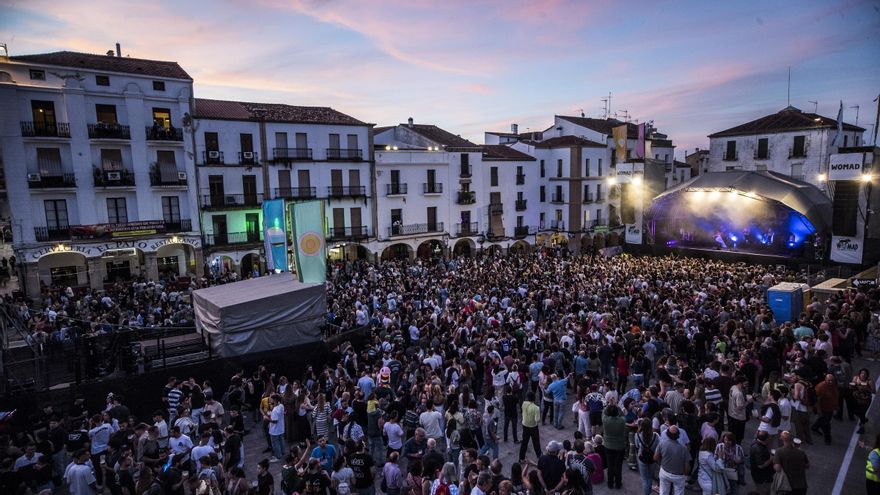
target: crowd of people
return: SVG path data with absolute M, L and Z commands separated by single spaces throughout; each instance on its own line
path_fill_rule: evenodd
M 241 494 L 373 495 L 378 490 L 388 495 L 587 495 L 598 482 L 613 490 L 623 488 L 623 466 L 639 471 L 639 492 L 683 493 L 687 485 L 705 494 L 739 495 L 747 486 L 763 494 L 785 487 L 789 493 L 806 493 L 810 478 L 806 444 L 834 442 L 835 421 L 857 421 L 864 428 L 875 381 L 867 370 L 853 367 L 854 357 L 877 349 L 879 299 L 877 290 L 848 290 L 808 305 L 795 321 L 778 321 L 766 304 L 766 291 L 779 281 L 796 281 L 800 275 L 783 268 L 674 257 L 561 257 L 535 254 L 428 262 L 347 263 L 330 267 L 327 285 L 328 323 L 365 335 L 357 346 L 346 341 L 331 349 L 327 364 L 291 376 L 287 370 L 262 367 L 225 377 L 170 379 L 149 416 L 133 416 L 121 395 L 111 395 L 98 407 L 80 400 L 62 411 L 44 410 L 28 432 L 4 438 L 7 453 L 0 463 L 0 493 L 15 493 L 63 488 L 76 495 L 105 490 L 114 495 Z M 97 294 L 78 298 L 62 293 L 49 295 L 37 320 L 62 326 L 65 317 L 94 322 L 180 322 L 192 317 L 182 307 L 186 290 L 137 284 L 114 297 Z M 246 476 L 244 442 L 259 442 L 266 451 L 255 476 Z M 880 473 L 880 438 L 867 440 L 871 472 Z M 549 424 L 562 432 L 544 444 L 539 426 Z M 866 475 L 869 493 L 877 493 L 880 480 Z M 501 453 L 515 454 L 506 464 Z

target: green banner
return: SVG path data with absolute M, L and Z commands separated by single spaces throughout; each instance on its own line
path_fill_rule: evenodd
M 322 201 L 311 201 L 292 204 L 293 237 L 298 277 L 301 282 L 308 283 L 323 283 L 326 279 L 326 247 L 324 233 L 324 210 Z

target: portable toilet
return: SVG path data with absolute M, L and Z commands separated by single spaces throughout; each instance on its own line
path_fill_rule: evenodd
M 786 321 L 796 322 L 803 308 L 803 291 L 801 284 L 787 283 L 781 283 L 769 289 L 767 293 L 768 304 L 773 312 L 775 319 L 778 323 L 782 323 Z

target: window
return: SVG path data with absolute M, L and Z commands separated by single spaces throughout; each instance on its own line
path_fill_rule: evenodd
M 540 160 L 540 177 L 543 178 L 545 177 L 545 162 L 542 158 L 542 160 Z
M 588 158 L 585 159 L 585 163 L 584 176 L 586 177 L 590 177 L 590 159 Z
M 843 147 L 847 147 L 848 145 L 848 135 L 844 135 L 843 140 Z
M 757 148 L 755 159 L 767 159 L 769 150 L 769 138 L 759 138 Z
M 45 71 L 43 70 L 38 70 L 32 69 L 29 71 L 30 75 L 30 79 L 32 80 L 36 80 L 45 81 L 46 77 L 45 76 Z
M 731 161 L 737 160 L 736 144 L 736 140 L 731 140 L 726 142 L 726 150 L 722 160 Z
M 546 202 L 546 195 L 545 186 L 541 185 L 540 188 L 540 202 Z
M 97 87 L 98 86 L 109 86 L 110 84 L 109 76 L 103 75 L 96 75 L 95 78 Z
M 400 188 L 400 170 L 390 170 L 390 177 L 391 187 L 392 191 L 398 191 Z
M 42 177 L 60 177 L 63 175 L 60 149 L 56 148 L 37 148 L 37 164 L 39 172 Z
M 54 103 L 51 101 L 32 100 L 31 103 L 33 120 L 35 129 L 40 130 L 47 130 L 54 129 L 56 124 L 56 117 L 54 107 Z
M 204 132 L 205 147 L 207 151 L 219 151 L 219 136 L 217 132 Z
M 597 175 L 601 177 L 602 175 L 603 177 L 602 161 L 601 157 L 600 159 L 599 157 L 597 164 Z
M 304 149 L 308 148 L 308 142 L 307 133 L 295 133 L 296 148 Z M 285 138 L 285 148 L 286 146 L 286 136 Z
M 162 198 L 163 219 L 165 223 L 176 224 L 180 224 L 180 215 L 179 196 L 163 196 Z
M 122 154 L 120 149 L 100 149 L 102 171 L 120 171 L 123 169 Z
M 584 200 L 590 199 L 589 198 L 589 192 L 590 188 L 589 184 L 584 184 L 583 191 L 583 196 Z
M 517 216 L 516 219 L 516 226 L 520 228 L 522 228 L 524 225 L 524 217 L 522 216 Z
M 46 225 L 48 230 L 61 230 L 69 227 L 68 218 L 68 214 L 65 200 L 44 200 L 44 206 L 46 218 Z
M 358 139 L 358 135 L 356 134 L 348 134 L 347 137 L 347 145 L 349 150 L 355 150 L 359 149 Z
M 499 185 L 498 172 L 498 167 L 491 167 L 490 170 L 490 186 L 492 187 L 496 187 Z
M 664 162 L 669 162 L 669 156 L 668 154 L 664 154 Z
M 249 133 L 240 133 L 240 148 L 242 152 L 253 152 L 253 135 Z
M 108 223 L 114 224 L 121 223 L 127 223 L 128 221 L 126 202 L 126 198 L 107 198 Z
M 556 177 L 562 177 L 562 164 L 563 160 L 562 159 L 558 159 L 557 162 L 557 168 Z
M 340 149 L 340 135 L 331 133 L 329 136 L 329 148 L 336 150 Z
M 171 118 L 170 109 L 164 108 L 153 108 L 152 112 L 153 124 L 154 126 L 161 127 L 167 129 L 171 128 Z
M 802 135 L 800 136 L 795 136 L 793 140 L 793 145 L 791 155 L 791 157 L 802 157 L 806 156 L 806 143 L 805 138 L 807 137 Z
M 599 183 L 597 184 L 596 185 L 596 201 L 601 200 L 602 194 L 602 185 L 603 184 Z
M 96 110 L 97 122 L 107 124 L 116 124 L 117 122 L 116 105 L 98 104 L 95 105 Z
M 156 91 L 160 91 L 164 92 L 165 90 L 165 82 L 163 81 L 152 81 L 153 90 Z

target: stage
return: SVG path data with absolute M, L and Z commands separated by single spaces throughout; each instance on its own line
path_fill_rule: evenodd
M 727 250 L 706 247 L 686 246 L 636 245 L 625 245 L 625 251 L 634 254 L 659 256 L 672 255 L 686 257 L 696 257 L 734 263 L 739 262 L 768 265 L 784 265 L 794 267 L 804 264 L 816 264 L 817 260 L 803 257 L 788 256 L 747 249 Z

